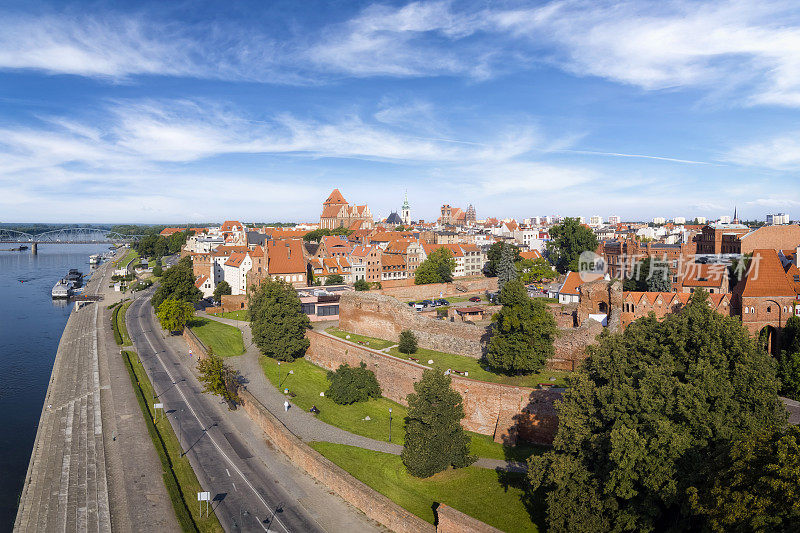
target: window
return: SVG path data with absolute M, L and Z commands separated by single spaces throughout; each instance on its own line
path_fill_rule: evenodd
M 748 314 L 749 311 L 747 307 L 744 308 L 744 313 L 747 314 Z
M 767 310 L 766 308 L 767 313 L 770 313 L 771 311 L 771 306 L 767 306 Z

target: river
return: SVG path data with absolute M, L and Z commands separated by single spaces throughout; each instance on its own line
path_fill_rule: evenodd
M 108 245 L 39 244 L 38 255 L 33 255 L 30 250 L 16 252 L 0 251 L 0 515 L 0 532 L 12 530 L 21 493 L 58 344 L 73 304 L 51 299 L 51 290 L 56 281 L 65 275 L 71 267 L 83 272 L 87 281 L 90 270 L 88 255 L 108 251 Z M 16 245 L 0 244 L 0 248 L 9 248 Z

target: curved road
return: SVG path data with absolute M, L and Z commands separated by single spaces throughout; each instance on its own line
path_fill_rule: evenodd
M 324 530 L 306 506 L 285 489 L 284 485 L 292 486 L 292 482 L 283 475 L 279 478 L 275 469 L 268 469 L 259 457 L 254 457 L 227 413 L 227 408 L 218 397 L 202 393 L 202 387 L 190 369 L 196 361 L 179 351 L 173 339 L 164 339 L 155 319 L 149 299 L 153 289 L 148 289 L 131 305 L 127 313 L 127 326 L 130 336 L 154 386 L 157 396 L 156 401 L 164 404 L 164 409 L 174 428 L 202 486 L 211 493 L 212 504 L 221 523 L 227 531 L 315 532 Z M 198 503 L 190 500 L 189 505 Z

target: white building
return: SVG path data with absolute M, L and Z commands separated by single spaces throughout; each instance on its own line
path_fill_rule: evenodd
M 727 215 L 726 215 L 719 217 L 719 223 L 724 224 L 730 224 L 731 222 L 731 217 Z
M 766 223 L 769 225 L 781 225 L 789 223 L 789 216 L 784 213 L 780 213 L 776 214 L 766 214 Z
M 589 226 L 598 227 L 602 225 L 603 224 L 603 220 L 602 216 L 596 215 L 595 215 L 591 217 L 590 218 Z
M 246 294 L 246 289 L 247 285 L 246 274 L 252 269 L 252 261 L 249 252 L 235 252 L 222 264 L 223 278 L 231 287 L 232 291 L 232 295 L 237 295 Z
M 654 225 L 655 224 L 664 224 L 666 223 L 666 219 L 663 217 L 654 217 L 652 221 Z
M 617 215 L 610 215 L 608 219 L 608 223 L 611 225 L 616 225 L 621 223 L 621 217 Z
M 676 224 L 681 225 L 686 223 L 686 218 L 684 217 L 677 217 L 673 218 L 673 223 Z
M 410 207 L 406 193 L 405 199 L 401 209 L 401 218 L 404 226 L 409 226 L 411 223 Z
M 697 223 L 702 225 L 707 223 L 707 218 L 705 217 L 696 217 L 696 219 Z

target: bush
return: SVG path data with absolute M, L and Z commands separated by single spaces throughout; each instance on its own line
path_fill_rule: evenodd
M 400 333 L 399 342 L 399 346 L 398 348 L 401 353 L 407 354 L 411 354 L 416 353 L 418 348 L 418 344 L 416 336 L 409 330 L 405 330 Z
M 339 285 L 345 282 L 342 276 L 338 274 L 334 274 L 332 275 L 331 275 L 326 278 L 325 285 Z
M 355 282 L 354 287 L 356 291 L 368 291 L 370 288 L 369 283 L 364 279 L 360 279 Z
M 380 398 L 381 390 L 374 373 L 366 368 L 366 364 L 362 361 L 359 367 L 352 367 L 343 363 L 335 372 L 328 372 L 328 378 L 331 383 L 326 395 L 334 402 L 341 405 L 348 405 L 357 402 L 365 401 L 371 398 Z

